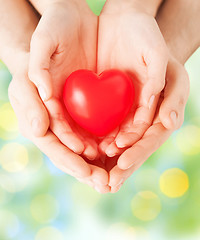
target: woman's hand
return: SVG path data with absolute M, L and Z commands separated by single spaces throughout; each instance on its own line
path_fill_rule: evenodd
M 97 32 L 97 18 L 91 11 L 85 1 L 80 1 L 71 0 L 67 1 L 53 1 L 53 3 L 49 3 L 43 13 L 39 23 L 32 37 L 30 55 L 29 76 L 31 81 L 36 85 L 42 99 L 48 111 L 50 119 L 50 130 L 58 137 L 61 142 L 77 154 L 81 154 L 90 159 L 95 159 L 98 155 L 98 148 L 96 142 L 92 136 L 80 128 L 76 124 L 70 117 L 64 106 L 62 97 L 63 87 L 66 79 L 70 74 L 72 72 L 79 69 L 89 69 L 95 72 L 96 68 L 96 54 Z
M 157 24 L 153 16 L 140 9 L 138 9 L 129 1 L 118 1 L 118 8 L 116 2 L 108 0 L 100 16 L 99 25 L 98 54 L 98 73 L 106 69 L 116 68 L 126 72 L 132 77 L 134 82 L 136 95 L 136 104 L 120 127 L 104 138 L 100 145 L 101 151 L 106 153 L 110 157 L 120 154 L 128 147 L 129 147 L 138 141 L 149 127 L 151 126 L 155 112 L 160 93 L 163 89 L 165 85 L 165 78 L 168 59 L 168 51 L 164 40 Z M 173 124 L 172 119 L 168 119 L 172 128 Z

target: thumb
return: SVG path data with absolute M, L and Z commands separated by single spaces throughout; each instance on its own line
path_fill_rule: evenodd
M 154 101 L 156 96 L 161 93 L 165 85 L 165 79 L 167 64 L 168 60 L 167 55 L 164 54 L 162 55 L 154 53 L 153 55 L 152 53 L 151 60 L 148 62 L 147 60 L 145 63 L 147 66 L 147 82 L 144 86 L 143 90 L 142 91 L 142 98 L 144 102 L 144 105 L 150 109 L 153 104 Z
M 189 94 L 189 88 L 190 90 L 188 74 L 187 73 L 183 66 L 178 63 L 173 62 L 168 65 L 167 76 L 167 84 L 164 91 L 164 99 L 162 103 L 161 104 L 159 114 L 160 119 L 165 128 L 170 129 L 176 129 L 180 128 L 184 120 L 184 115 L 185 107 Z
M 29 72 L 28 74 L 31 81 L 35 84 L 38 89 L 40 96 L 43 101 L 46 101 L 52 97 L 52 91 L 51 76 L 49 72 L 50 63 L 51 57 L 55 51 L 55 47 L 52 40 L 51 39 L 46 33 L 41 32 L 36 29 L 36 32 L 33 34 L 30 46 L 30 57 L 29 68 Z

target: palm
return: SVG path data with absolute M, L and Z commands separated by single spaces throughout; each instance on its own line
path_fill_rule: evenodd
M 53 97 L 45 103 L 49 113 L 51 122 L 50 128 L 57 136 L 61 141 L 64 144 L 70 148 L 74 148 L 74 144 L 77 139 L 74 134 L 85 144 L 85 155 L 90 158 L 93 158 L 97 156 L 97 145 L 91 136 L 82 129 L 81 129 L 74 123 L 65 109 L 62 98 L 62 93 L 65 81 L 70 74 L 72 72 L 79 69 L 89 69 L 95 71 L 96 69 L 96 42 L 97 22 L 97 18 L 90 10 L 86 8 L 85 11 L 81 11 L 74 3 L 69 1 L 66 7 L 58 4 L 55 12 L 55 6 L 47 8 L 43 15 L 35 33 L 42 32 L 42 36 L 46 36 L 48 48 L 52 51 L 49 55 L 50 61 L 43 69 L 48 71 L 51 77 L 51 84 L 53 91 Z M 80 146 L 80 140 L 77 144 Z M 68 138 L 70 134 L 72 138 Z
M 98 71 L 100 72 L 109 68 L 118 68 L 128 73 L 133 80 L 135 86 L 136 98 L 136 104 L 125 120 L 118 129 L 116 129 L 107 137 L 101 142 L 101 149 L 111 156 L 121 153 L 125 149 L 119 149 L 114 141 L 120 138 L 126 143 L 122 147 L 127 147 L 133 144 L 141 138 L 147 128 L 151 125 L 156 106 L 156 100 L 150 110 L 149 108 L 144 100 L 144 92 L 150 78 L 153 73 L 152 69 L 150 65 L 156 62 L 155 57 L 154 49 L 156 49 L 158 43 L 162 43 L 162 39 L 156 23 L 153 17 L 139 13 L 122 13 L 121 15 L 105 14 L 100 17 L 99 34 L 98 61 Z M 136 111 L 134 110 L 136 106 Z

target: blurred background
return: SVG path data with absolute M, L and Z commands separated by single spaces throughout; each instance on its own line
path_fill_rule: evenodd
M 85 240 L 125 240 L 188 239 L 200 239 L 200 93 L 200 48 L 189 60 L 186 65 L 191 81 L 191 88 L 190 97 L 186 107 L 185 121 L 181 129 L 175 132 L 167 142 L 156 152 L 148 160 L 124 185 L 118 193 L 102 195 L 96 192 L 88 186 L 80 183 L 73 178 L 56 169 L 52 164 L 34 145 L 19 134 L 17 120 L 9 102 L 7 91 L 11 76 L 5 65 L 0 61 L 0 240 L 7 240 L 11 239 L 20 240 Z M 104 2 L 103 0 L 96 1 L 88 0 L 88 2 L 95 13 L 99 14 Z

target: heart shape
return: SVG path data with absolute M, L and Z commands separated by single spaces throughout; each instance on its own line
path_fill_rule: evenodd
M 88 70 L 82 69 L 74 72 L 68 77 L 64 85 L 63 98 L 67 111 L 71 115 L 72 119 L 89 132 L 98 136 L 104 136 L 117 127 L 125 118 L 133 105 L 135 94 L 133 82 L 124 72 L 115 69 L 103 71 L 99 76 L 93 72 Z

